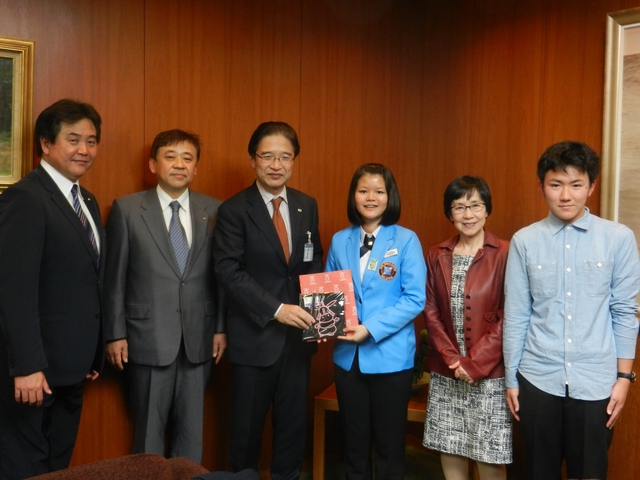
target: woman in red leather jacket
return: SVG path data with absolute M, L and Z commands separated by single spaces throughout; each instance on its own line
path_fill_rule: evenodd
M 508 410 L 505 396 L 504 367 L 502 354 L 503 284 L 509 242 L 498 238 L 484 228 L 492 207 L 489 187 L 481 177 L 463 176 L 451 181 L 444 194 L 444 213 L 458 231 L 457 235 L 429 249 L 427 257 L 428 266 L 426 320 L 431 350 L 429 357 L 431 379 L 423 444 L 428 448 L 441 452 L 442 467 L 447 480 L 468 479 L 470 459 L 477 463 L 481 480 L 506 479 L 506 464 L 512 461 L 511 417 Z

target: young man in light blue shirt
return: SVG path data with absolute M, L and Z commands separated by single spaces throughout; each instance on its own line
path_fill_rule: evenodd
M 592 149 L 580 142 L 560 142 L 548 148 L 537 163 L 540 189 L 550 211 L 546 218 L 517 232 L 511 241 L 505 281 L 505 309 L 503 345 L 506 371 L 507 401 L 513 415 L 519 421 L 525 450 L 525 467 L 527 480 L 552 480 L 561 478 L 561 465 L 565 459 L 568 479 L 605 479 L 607 470 L 607 452 L 612 436 L 612 429 L 624 405 L 630 385 L 636 379 L 632 369 L 638 333 L 636 297 L 640 287 L 640 266 L 634 234 L 628 227 L 594 216 L 584 204 L 593 192 L 600 167 L 600 159 Z

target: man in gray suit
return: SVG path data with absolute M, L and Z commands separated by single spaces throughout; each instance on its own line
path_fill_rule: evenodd
M 108 255 L 105 276 L 105 318 L 108 361 L 119 370 L 126 370 L 135 431 L 133 453 L 145 452 L 165 455 L 164 436 L 168 434 L 169 457 L 184 456 L 200 463 L 202 454 L 202 439 L 204 391 L 210 375 L 212 357 L 218 363 L 226 347 L 226 336 L 218 309 L 212 259 L 213 235 L 219 200 L 188 190 L 196 173 L 200 152 L 198 136 L 179 130 L 170 130 L 157 134 L 151 148 L 149 166 L 159 182 L 156 188 L 119 198 L 114 201 L 107 228 Z

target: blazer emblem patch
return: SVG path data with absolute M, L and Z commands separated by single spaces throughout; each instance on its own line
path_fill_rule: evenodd
M 383 262 L 380 266 L 378 270 L 379 275 L 382 279 L 387 281 L 391 280 L 396 276 L 397 272 L 397 268 L 394 263 L 386 261 L 388 262 Z

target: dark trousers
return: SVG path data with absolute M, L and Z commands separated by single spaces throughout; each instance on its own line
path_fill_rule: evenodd
M 577 400 L 570 397 L 570 386 L 565 397 L 554 396 L 540 390 L 518 373 L 517 377 L 519 382 L 520 426 L 524 447 L 526 480 L 560 480 L 562 461 L 566 460 L 567 478 L 581 478 L 606 479 L 607 465 L 607 452 L 612 439 L 613 431 L 605 428 L 609 417 L 606 410 L 609 399 L 594 401 Z
M 49 472 L 63 469 L 68 467 L 74 448 L 81 415 L 83 387 L 82 383 L 61 387 L 51 387 L 53 394 L 45 396 L 42 408 L 15 403 L 13 386 L 3 382 L 0 393 L 0 479 L 5 480 L 18 480 Z
M 233 364 L 233 409 L 231 443 L 231 468 L 235 473 L 245 469 L 258 470 L 262 434 L 269 408 L 272 408 L 273 440 L 273 451 L 270 469 L 272 480 L 293 480 L 299 478 L 304 457 L 307 418 L 306 412 L 310 365 L 310 356 L 299 349 L 300 333 L 296 332 L 295 338 L 287 339 L 283 352 L 275 364 L 267 367 L 256 367 Z
M 372 446 L 375 450 L 375 480 L 403 480 L 405 461 L 405 441 L 407 409 L 410 396 L 413 373 L 412 369 L 387 374 L 364 374 L 360 372 L 357 353 L 350 372 L 335 365 L 335 380 L 345 446 L 345 471 L 347 480 L 368 480 L 373 479 Z

